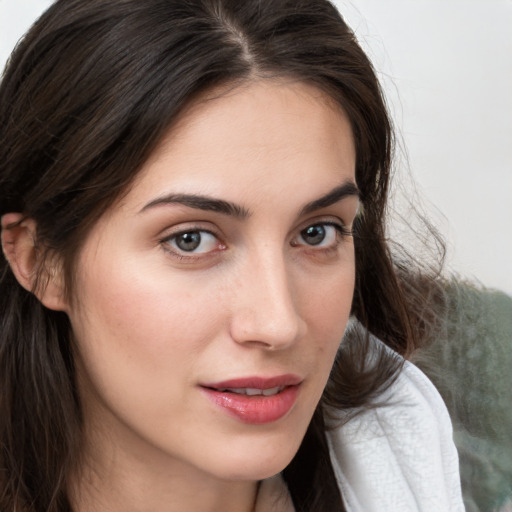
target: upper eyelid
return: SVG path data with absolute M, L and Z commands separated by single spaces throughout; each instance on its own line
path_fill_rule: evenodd
M 299 233 L 305 229 L 312 226 L 319 225 L 330 225 L 344 229 L 350 230 L 351 223 L 347 223 L 337 215 L 326 215 L 324 216 L 319 216 L 318 218 L 310 219 L 299 224 L 299 227 L 295 229 Z
M 212 228 L 199 225 L 201 223 L 194 222 L 192 221 L 189 226 L 181 227 L 182 224 L 188 224 L 185 222 L 181 223 L 177 226 L 172 227 L 164 229 L 158 237 L 159 241 L 165 241 L 185 233 L 194 232 L 204 232 L 212 235 L 219 239 L 222 237 L 222 233 L 217 229 L 212 229 Z
M 209 230 L 205 229 L 185 229 L 187 230 L 182 230 L 171 233 L 166 236 L 162 239 L 162 241 L 166 241 L 174 239 L 184 234 L 191 233 L 199 232 L 200 233 L 206 233 L 218 239 L 220 238 L 213 232 Z
M 299 233 L 300 234 L 304 231 L 309 227 L 318 226 L 328 226 L 333 228 L 345 234 L 346 233 L 351 233 L 351 230 L 343 223 L 330 221 L 326 221 L 322 222 L 319 222 L 307 225 L 306 228 L 300 230 Z

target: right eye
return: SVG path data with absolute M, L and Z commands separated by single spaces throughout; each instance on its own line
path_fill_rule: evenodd
M 170 251 L 179 254 L 205 254 L 224 247 L 217 238 L 216 236 L 209 232 L 204 230 L 187 230 L 172 235 L 163 240 L 162 243 L 166 244 Z
M 315 224 L 301 231 L 300 236 L 301 240 L 307 245 L 312 246 L 326 246 L 335 244 L 337 235 L 336 229 L 333 225 L 321 224 Z

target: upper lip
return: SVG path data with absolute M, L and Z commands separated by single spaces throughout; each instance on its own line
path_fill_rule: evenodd
M 299 376 L 294 374 L 286 374 L 268 377 L 258 376 L 253 376 L 237 378 L 217 382 L 207 383 L 201 383 L 201 386 L 214 389 L 241 388 L 264 389 L 270 389 L 278 387 L 284 387 L 297 385 L 301 383 L 303 379 Z

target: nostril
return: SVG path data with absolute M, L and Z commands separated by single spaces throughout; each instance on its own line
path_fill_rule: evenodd
M 301 320 L 295 313 L 286 319 L 281 316 L 273 317 L 266 316 L 265 318 L 258 314 L 251 316 L 242 316 L 233 319 L 231 329 L 231 335 L 234 341 L 238 343 L 253 347 L 269 350 L 278 350 L 283 349 L 294 344 L 300 336 L 303 329 L 301 329 Z

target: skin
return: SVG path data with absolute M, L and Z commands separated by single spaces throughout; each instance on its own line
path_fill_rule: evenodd
M 143 168 L 128 193 L 99 220 L 86 239 L 77 264 L 77 283 L 71 304 L 56 292 L 42 299 L 69 314 L 77 348 L 77 369 L 85 421 L 85 461 L 72 491 L 77 511 L 241 512 L 253 510 L 258 481 L 279 473 L 295 455 L 324 387 L 349 316 L 355 277 L 353 240 L 349 233 L 358 208 L 358 197 L 353 193 L 319 209 L 310 205 L 342 185 L 355 184 L 355 150 L 350 126 L 345 114 L 320 91 L 306 84 L 278 81 L 253 82 L 211 99 L 197 102 L 179 120 Z M 282 419 L 264 425 L 249 425 L 231 416 L 206 398 L 199 384 L 255 375 L 266 377 L 292 373 L 302 378 L 296 403 Z M 236 204 L 238 216 L 161 200 L 170 194 L 195 194 Z M 201 236 L 201 244 L 191 252 L 180 249 L 191 237 Z M 315 225 L 311 237 L 304 230 Z M 189 239 L 176 236 L 187 232 Z

